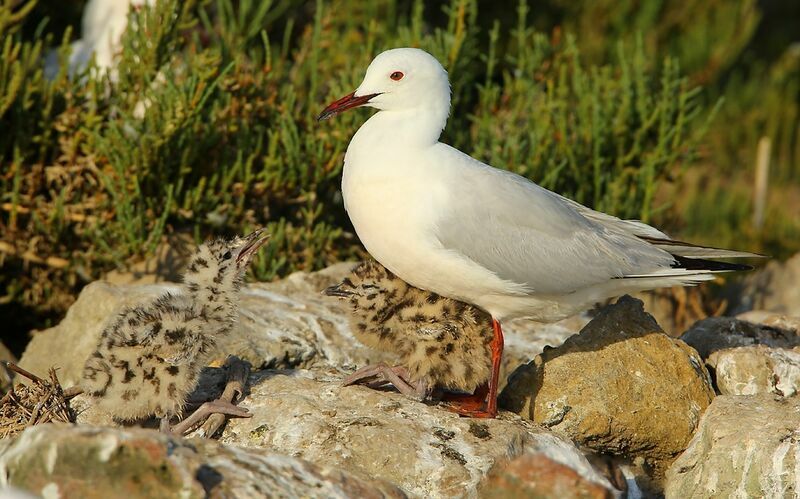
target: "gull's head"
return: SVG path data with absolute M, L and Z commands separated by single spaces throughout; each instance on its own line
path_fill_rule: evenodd
M 413 48 L 396 48 L 384 52 L 375 57 L 369 66 L 362 82 L 355 91 L 332 103 L 319 115 L 318 120 L 324 120 L 351 108 L 367 106 L 386 111 L 398 111 L 421 109 L 446 117 L 449 111 L 450 99 L 450 90 L 447 72 L 435 57 L 422 50 Z

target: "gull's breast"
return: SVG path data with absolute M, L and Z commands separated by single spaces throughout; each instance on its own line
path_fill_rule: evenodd
M 485 295 L 504 294 L 509 291 L 509 284 L 464 256 L 443 247 L 437 236 L 437 225 L 441 220 L 440 214 L 448 208 L 448 201 L 453 193 L 445 175 L 433 165 L 427 168 L 424 161 L 398 163 L 397 157 L 385 155 L 380 164 L 363 163 L 348 153 L 343 176 L 342 189 L 346 210 L 359 238 L 371 256 L 402 279 L 416 287 L 432 291 L 445 296 L 480 305 Z
M 433 192 L 425 189 L 424 183 L 413 175 L 398 175 L 386 170 L 363 172 L 359 169 L 351 169 L 346 165 L 343 177 L 342 189 L 346 210 L 360 239 L 370 254 L 391 270 L 396 271 L 405 267 L 408 260 L 422 257 L 421 251 L 433 243 L 431 227 L 435 221 L 432 203 Z

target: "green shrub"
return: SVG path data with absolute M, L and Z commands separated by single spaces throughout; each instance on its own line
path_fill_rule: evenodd
M 677 61 L 649 48 L 649 42 L 605 40 L 614 57 L 583 59 L 580 40 L 569 35 L 548 37 L 534 31 L 526 3 L 520 2 L 515 19 L 500 18 L 488 32 L 475 0 L 450 0 L 440 15 L 421 1 L 327 2 L 306 3 L 256 0 L 159 1 L 155 8 L 132 14 L 116 69 L 107 75 L 93 66 L 71 77 L 64 68 L 72 35 L 68 26 L 44 24 L 30 12 L 34 4 L 4 0 L 0 12 L 0 184 L 2 191 L 0 266 L 5 306 L 0 315 L 34 318 L 17 326 L 19 331 L 60 315 L 81 286 L 112 268 L 123 267 L 149 256 L 168 232 L 189 232 L 197 241 L 214 234 L 239 233 L 265 223 L 274 235 L 254 266 L 255 278 L 265 280 L 297 270 L 312 270 L 362 253 L 342 207 L 339 186 L 343 154 L 354 131 L 365 120 L 367 111 L 347 113 L 321 125 L 314 118 L 327 102 L 355 88 L 374 54 L 394 46 L 419 46 L 442 60 L 451 75 L 454 107 L 445 140 L 499 167 L 511 169 L 581 202 L 623 216 L 650 219 L 667 205 L 656 200 L 664 183 L 692 162 L 714 111 L 680 73 Z M 51 80 L 45 78 L 41 63 L 48 49 L 58 43 L 62 71 Z M 32 12 L 47 12 L 47 1 Z

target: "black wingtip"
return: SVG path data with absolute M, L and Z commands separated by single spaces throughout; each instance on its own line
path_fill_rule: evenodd
M 696 258 L 685 257 L 672 254 L 675 261 L 671 268 L 677 268 L 691 270 L 719 272 L 729 272 L 748 271 L 754 269 L 750 265 L 711 260 Z
M 638 238 L 648 242 L 656 246 L 666 246 L 665 250 L 668 251 L 670 246 L 679 246 L 691 248 L 697 248 L 713 250 L 730 251 L 723 248 L 701 245 L 690 243 L 684 241 L 664 238 L 659 238 L 639 235 Z M 772 258 L 772 256 L 758 253 L 748 252 L 740 252 L 733 250 L 733 252 L 741 254 L 734 256 L 730 256 L 736 258 Z

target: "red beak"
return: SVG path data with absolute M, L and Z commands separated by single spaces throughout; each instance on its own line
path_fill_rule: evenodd
M 355 97 L 353 92 L 335 101 L 326 107 L 317 118 L 318 121 L 327 120 L 333 116 L 349 109 L 361 106 L 369 102 L 369 100 L 378 95 L 378 93 Z

